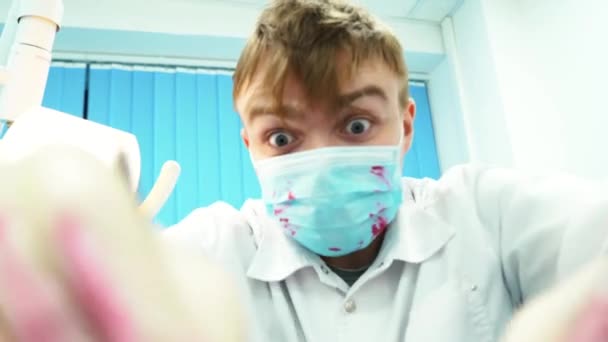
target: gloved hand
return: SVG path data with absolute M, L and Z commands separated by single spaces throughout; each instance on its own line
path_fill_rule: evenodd
M 164 245 L 148 220 L 142 215 L 120 169 L 110 170 L 93 157 L 75 148 L 45 147 L 19 161 L 2 162 L 0 153 L 0 340 L 32 342 L 47 341 L 65 342 L 76 341 L 202 341 L 235 342 L 244 340 L 244 322 L 238 296 L 227 276 L 200 255 L 188 255 Z
M 521 311 L 517 313 L 507 330 L 504 342 L 603 342 L 608 341 L 608 257 L 602 257 L 590 264 L 573 277 L 562 283 L 524 306 Z

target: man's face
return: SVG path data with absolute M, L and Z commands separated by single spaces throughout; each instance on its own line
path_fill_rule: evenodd
M 242 137 L 255 160 L 296 152 L 331 146 L 386 145 L 398 145 L 400 138 L 400 134 L 404 134 L 402 149 L 404 153 L 409 149 L 413 135 L 413 120 L 415 113 L 415 104 L 411 99 L 405 109 L 399 103 L 400 83 L 399 78 L 387 67 L 382 63 L 370 61 L 361 65 L 351 79 L 339 81 L 339 107 L 331 106 L 325 101 L 308 98 L 300 82 L 292 75 L 287 76 L 283 93 L 283 118 L 271 110 L 273 102 L 271 92 L 261 83 L 261 77 L 255 78 L 245 88 L 237 100 L 236 107 L 241 116 L 244 126 Z

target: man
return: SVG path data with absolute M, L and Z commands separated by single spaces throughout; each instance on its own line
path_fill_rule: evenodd
M 608 204 L 605 188 L 564 177 L 522 177 L 508 170 L 465 166 L 448 171 L 439 181 L 402 179 L 401 162 L 412 141 L 415 104 L 409 99 L 403 51 L 395 36 L 363 10 L 336 0 L 275 0 L 263 13 L 236 67 L 234 99 L 244 125 L 242 139 L 249 149 L 263 192 L 263 199 L 248 201 L 240 211 L 221 203 L 194 212 L 176 226 L 168 229 L 163 236 L 184 251 L 202 252 L 228 270 L 248 311 L 250 341 L 271 342 L 366 341 L 461 342 L 498 340 L 515 309 L 601 253 L 607 238 Z M 64 165 L 81 165 L 80 175 L 96 175 L 85 158 L 71 156 L 68 160 L 46 157 L 36 164 L 38 182 L 21 182 L 25 194 L 41 188 L 36 202 L 41 209 L 28 218 L 35 227 L 39 215 L 46 214 L 45 234 L 31 234 L 23 225 L 0 227 L 0 233 L 22 235 L 55 254 L 34 254 L 42 271 L 26 267 L 10 247 L 14 239 L 0 238 L 0 332 L 7 327 L 12 336 L 30 336 L 24 341 L 66 341 L 85 332 L 105 341 L 182 340 L 202 324 L 187 318 L 194 303 L 210 303 L 199 307 L 210 327 L 207 336 L 219 336 L 227 328 L 211 318 L 225 317 L 224 324 L 239 327 L 229 300 L 208 300 L 211 293 L 221 297 L 221 291 L 205 291 L 203 296 L 196 289 L 225 287 L 217 274 L 198 262 L 172 264 L 155 259 L 163 255 L 145 234 L 123 233 L 141 225 L 116 183 L 102 177 L 64 177 Z M 76 216 L 56 222 L 51 209 L 80 209 Z M 189 305 L 167 304 L 175 294 L 196 296 Z M 204 270 L 208 280 L 185 276 L 188 267 L 193 272 Z M 63 294 L 48 302 L 41 288 Z M 102 191 L 92 197 L 90 193 L 97 185 Z M 132 336 L 165 336 L 161 338 L 136 338 Z
M 238 62 L 234 77 L 234 101 L 244 125 L 242 137 L 249 150 L 261 185 L 263 200 L 247 202 L 240 211 L 220 203 L 197 211 L 166 232 L 167 238 L 202 251 L 229 269 L 239 285 L 250 311 L 252 341 L 406 341 L 410 342 L 459 341 L 497 341 L 515 309 L 562 277 L 600 253 L 607 235 L 608 205 L 605 194 L 592 186 L 569 178 L 522 177 L 510 171 L 469 166 L 452 169 L 440 181 L 400 179 L 403 156 L 412 144 L 415 104 L 407 94 L 407 71 L 401 46 L 394 35 L 362 9 L 334 0 L 276 0 L 264 11 Z

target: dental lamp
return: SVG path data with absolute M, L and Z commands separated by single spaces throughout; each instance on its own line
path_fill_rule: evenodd
M 76 146 L 92 154 L 107 164 L 116 163 L 121 157 L 125 160 L 131 189 L 136 192 L 140 177 L 141 159 L 137 138 L 132 134 L 41 106 L 52 58 L 52 50 L 56 34 L 60 29 L 63 13 L 63 0 L 14 0 L 0 40 L 0 123 L 9 128 L 0 142 L 4 145 L 2 158 L 19 159 L 46 145 L 57 144 Z M 164 165 L 155 184 L 140 208 L 145 215 L 151 218 L 157 214 L 173 190 L 180 172 L 179 165 L 173 161 L 168 161 Z

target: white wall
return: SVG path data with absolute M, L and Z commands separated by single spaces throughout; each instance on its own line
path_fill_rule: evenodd
M 608 176 L 608 154 L 604 150 L 608 145 L 608 111 L 605 106 L 605 83 L 608 76 L 608 46 L 605 34 L 608 30 L 608 24 L 604 17 L 608 10 L 608 2 L 600 0 L 468 0 L 453 17 L 456 69 L 461 84 L 465 126 L 469 133 L 471 159 L 524 168 L 547 168 L 563 170 L 587 177 L 598 178 Z
M 506 166 L 512 164 L 512 155 L 510 138 L 506 129 L 505 114 L 502 104 L 502 99 L 496 86 L 498 82 L 496 70 L 485 19 L 482 15 L 481 1 L 475 0 L 466 0 L 452 19 L 446 19 L 444 23 L 444 38 L 447 44 L 451 41 L 453 46 L 446 44 L 449 48 L 448 55 L 452 60 L 459 88 L 460 101 L 462 108 L 463 125 L 466 133 L 470 160 L 474 161 Z
M 461 85 L 458 82 L 458 77 L 454 74 L 453 61 L 450 57 L 446 56 L 429 76 L 427 83 L 427 88 L 432 115 L 432 119 L 439 161 L 441 170 L 444 171 L 454 166 L 468 162 L 471 159 L 469 147 L 470 144 L 467 139 L 467 128 L 464 123 L 463 116 L 463 104 L 459 93 Z
M 537 0 L 521 0 L 522 26 L 527 28 L 527 41 L 536 48 L 530 62 L 536 70 L 536 74 L 542 87 L 535 93 L 544 93 L 543 102 L 539 102 L 539 109 L 545 113 L 543 124 L 550 124 L 552 120 L 558 121 L 550 141 L 545 142 L 547 149 L 556 148 L 563 150 L 565 169 L 586 176 L 608 178 L 608 110 L 606 105 L 608 73 L 608 22 L 605 17 L 608 12 L 608 2 L 604 0 L 563 0 L 559 1 Z M 527 155 L 528 160 L 534 156 Z
M 87 61 L 116 61 L 128 63 L 141 63 L 233 67 L 235 63 L 245 38 L 250 34 L 260 10 L 259 1 L 251 0 L 238 2 L 199 0 L 64 0 L 65 12 L 62 31 L 58 35 L 54 51 L 54 57 Z M 403 14 L 407 11 L 396 11 L 398 6 L 405 6 L 403 1 L 394 0 L 390 3 L 365 0 L 366 4 L 374 4 L 377 15 L 391 27 L 404 45 L 409 69 L 415 78 L 430 79 L 429 93 L 434 124 L 437 131 L 437 148 L 442 169 L 468 161 L 468 154 L 462 129 L 463 122 L 450 65 L 446 61 L 442 34 L 440 24 L 432 21 L 404 19 Z M 458 1 L 445 1 L 438 5 L 432 0 L 424 2 L 410 0 L 409 4 L 415 4 L 416 9 L 432 17 L 429 9 L 435 8 L 435 17 L 439 17 L 455 5 Z M 0 23 L 6 15 L 11 1 L 0 1 Z
M 465 0 L 462 6 L 440 26 L 433 23 L 392 18 L 384 18 L 394 29 L 404 44 L 412 71 L 428 79 L 430 99 L 441 169 L 472 160 L 508 166 L 561 169 L 589 177 L 600 177 L 608 173 L 608 154 L 601 148 L 608 145 L 608 114 L 603 103 L 608 55 L 604 34 L 608 26 L 602 15 L 608 12 L 608 2 L 604 0 Z M 163 0 L 65 0 L 66 8 L 64 25 L 68 28 L 58 38 L 59 52 L 99 55 L 105 51 L 133 55 L 135 50 L 143 55 L 176 59 L 189 57 L 188 64 L 196 58 L 235 61 L 240 40 L 248 36 L 260 8 L 243 2 L 239 7 L 221 1 Z M 185 37 L 224 37 L 231 40 L 219 41 L 185 39 Z M 5 16 L 9 2 L 0 0 L 0 18 Z
M 132 55 L 135 46 L 155 43 L 161 44 L 166 55 L 161 57 L 186 58 L 194 58 L 187 50 L 199 47 L 191 45 L 200 40 L 185 41 L 184 37 L 215 37 L 244 40 L 251 33 L 260 10 L 260 5 L 255 1 L 245 1 L 161 0 L 63 0 L 65 5 L 65 14 L 63 25 L 67 29 L 59 34 L 55 52 L 62 54 L 98 54 L 108 50 L 115 54 L 120 54 L 116 46 L 125 46 L 123 55 Z M 403 43 L 413 71 L 421 73 L 426 73 L 435 68 L 444 52 L 439 24 L 417 20 L 409 20 L 401 18 L 383 17 Z M 0 23 L 6 15 L 11 1 L 0 0 Z M 140 49 L 145 57 L 158 54 L 158 48 L 148 48 L 144 46 Z M 119 34 L 103 35 L 106 31 L 131 33 L 123 36 Z M 212 45 L 210 49 L 226 48 L 220 45 Z M 238 56 L 226 56 L 234 62 Z M 203 53 L 199 54 L 202 59 L 210 58 Z M 165 39 L 168 35 L 174 35 L 176 39 Z M 164 35 L 157 40 L 152 34 Z M 77 41 L 83 42 L 81 49 L 77 45 Z M 214 52 L 211 57 L 215 58 L 218 53 Z M 81 29 L 80 31 L 69 30 L 74 28 Z M 140 36 L 133 35 L 140 32 Z

